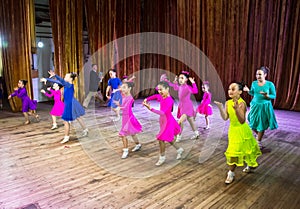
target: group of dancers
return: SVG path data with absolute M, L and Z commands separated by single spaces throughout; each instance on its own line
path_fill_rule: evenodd
M 276 97 L 276 92 L 274 84 L 266 79 L 269 69 L 266 67 L 262 67 L 256 70 L 256 81 L 253 82 L 250 89 L 242 83 L 234 82 L 229 85 L 228 92 L 229 99 L 223 108 L 223 104 L 217 101 L 214 102 L 218 108 L 222 119 L 231 121 L 228 132 L 228 146 L 225 153 L 226 159 L 229 169 L 225 183 L 230 184 L 234 179 L 234 171 L 237 166 L 243 166 L 246 162 L 246 166 L 242 171 L 247 173 L 258 166 L 257 157 L 261 155 L 261 149 L 264 148 L 261 143 L 265 130 L 278 128 L 271 100 Z M 143 105 L 152 112 L 159 115 L 159 123 L 160 129 L 156 137 L 159 143 L 159 158 L 156 164 L 158 166 L 162 165 L 166 159 L 165 150 L 166 142 L 170 143 L 177 151 L 176 160 L 181 159 L 184 149 L 178 145 L 182 138 L 183 124 L 187 119 L 193 131 L 192 140 L 199 138 L 199 133 L 194 123 L 197 113 L 204 114 L 206 125 L 204 129 L 210 129 L 209 117 L 212 113 L 211 98 L 208 81 L 204 81 L 202 85 L 203 95 L 203 99 L 195 112 L 191 98 L 191 94 L 198 94 L 198 89 L 194 79 L 190 75 L 188 71 L 181 71 L 173 82 L 169 81 L 165 74 L 161 76 L 160 83 L 155 87 L 158 93 L 144 99 Z M 116 70 L 112 69 L 109 72 L 110 77 L 106 91 L 106 96 L 109 100 L 108 105 L 116 114 L 114 121 L 121 120 L 120 111 L 122 111 L 122 126 L 119 134 L 123 143 L 123 153 L 121 157 L 123 160 L 129 156 L 129 149 L 127 137 L 131 136 L 136 146 L 130 151 L 135 152 L 140 150 L 142 146 L 138 139 L 137 134 L 142 133 L 142 127 L 132 111 L 134 100 L 130 92 L 134 86 L 134 77 L 130 79 L 126 77 L 121 81 L 116 75 Z M 52 129 L 58 128 L 55 117 L 60 116 L 64 120 L 65 134 L 61 143 L 69 142 L 70 122 L 76 120 L 79 122 L 82 128 L 82 136 L 88 136 L 88 131 L 81 117 L 85 114 L 85 110 L 81 105 L 74 97 L 74 87 L 73 82 L 77 75 L 74 73 L 67 73 L 64 78 L 58 77 L 53 71 L 49 71 L 50 78 L 42 78 L 40 82 L 53 82 L 52 88 L 46 89 L 50 92 L 40 91 L 49 97 L 54 97 L 54 105 L 50 113 L 52 117 Z M 32 115 L 39 120 L 36 110 L 37 103 L 28 97 L 25 85 L 26 81 L 20 80 L 14 92 L 8 98 L 18 96 L 22 101 L 22 110 L 25 117 L 25 124 L 29 124 L 28 115 Z M 172 115 L 174 100 L 170 94 L 170 87 L 177 91 L 179 100 L 177 115 L 178 121 Z M 247 106 L 245 102 L 241 97 L 243 91 L 248 92 L 253 98 L 250 104 L 250 111 L 248 115 L 249 126 L 246 122 L 246 116 Z M 150 102 L 153 100 L 158 101 L 160 105 L 159 109 L 152 108 Z M 61 101 L 61 96 L 60 89 L 64 86 L 64 91 L 63 95 L 64 101 Z M 251 128 L 257 135 L 257 140 L 253 135 Z

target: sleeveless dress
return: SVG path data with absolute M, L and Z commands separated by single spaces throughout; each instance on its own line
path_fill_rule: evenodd
M 230 123 L 228 133 L 228 147 L 225 153 L 226 158 L 228 166 L 234 164 L 238 166 L 243 166 L 245 161 L 249 167 L 257 167 L 258 165 L 256 158 L 262 154 L 260 150 L 257 142 L 252 133 L 252 131 L 249 126 L 246 122 L 242 124 L 239 122 L 233 107 L 234 103 L 232 99 L 227 101 L 227 109 L 229 116 Z M 246 105 L 245 101 L 241 97 L 238 101 L 239 104 L 243 102 Z
M 270 130 L 277 129 L 278 125 L 276 119 L 273 107 L 271 100 L 276 98 L 276 90 L 274 85 L 272 82 L 268 81 L 262 86 L 258 86 L 258 81 L 254 81 L 251 86 L 249 93 L 253 98 L 250 103 L 250 111 L 248 115 L 248 119 L 250 127 L 254 130 L 261 132 L 270 128 Z M 262 91 L 268 93 L 269 99 L 259 93 Z
M 197 110 L 200 114 L 207 115 L 212 115 L 213 111 L 212 112 L 212 107 L 210 103 L 211 103 L 211 93 L 207 92 L 204 92 L 203 98 L 199 106 L 198 106 Z
M 141 132 L 142 131 L 142 127 L 141 125 L 134 115 L 132 111 L 132 107 L 134 100 L 132 96 L 130 95 L 128 96 L 124 96 L 123 98 L 123 102 L 121 106 L 122 114 L 122 127 L 119 133 L 120 136 L 127 136 L 134 135 Z

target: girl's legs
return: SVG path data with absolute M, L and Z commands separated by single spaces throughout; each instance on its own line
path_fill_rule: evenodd
M 36 112 L 36 110 L 32 110 L 32 112 L 28 112 L 29 115 L 33 115 L 36 119 L 38 123 L 39 121 L 39 116 Z
M 236 167 L 236 166 L 234 163 L 233 165 L 229 165 L 229 170 L 227 174 L 227 179 L 226 177 L 225 183 L 228 184 L 232 183 L 233 179 L 234 181 L 234 175 L 235 177 L 234 171 Z M 231 158 L 231 162 L 237 161 L 236 160 L 235 158 Z
M 115 107 L 117 108 L 112 108 L 112 109 L 116 114 L 116 118 L 114 119 L 112 120 L 115 121 L 115 122 L 120 120 L 120 107 Z
M 181 128 L 181 132 L 176 136 L 176 142 L 180 142 L 181 140 L 182 135 L 181 137 L 181 135 L 183 131 L 183 124 L 186 119 L 187 119 L 187 115 L 185 114 L 181 115 L 181 116 L 178 121 L 178 125 L 179 124 Z
M 261 142 L 262 142 L 262 139 L 265 131 L 260 131 L 262 132 L 257 132 L 257 138 L 258 144 L 261 150 L 262 148 L 263 150 L 263 146 Z
M 126 136 L 122 136 L 123 148 L 123 153 L 121 158 L 124 159 L 128 157 L 129 150 L 128 149 L 128 141 Z
M 142 145 L 140 143 L 137 137 L 137 135 L 133 135 L 131 136 L 136 145 L 132 150 L 132 152 L 134 152 L 140 150 Z
M 258 143 L 260 149 L 263 149 L 264 148 L 261 142 L 265 131 L 262 131 L 260 132 L 256 130 L 252 130 L 256 133 L 257 137 L 256 136 Z
M 68 121 L 64 121 L 65 132 L 64 130 L 65 134 L 64 138 L 61 142 L 61 143 L 65 143 L 69 141 L 69 135 L 70 127 L 70 123 Z
M 24 124 L 26 125 L 30 123 L 29 119 L 28 112 L 23 112 L 24 118 L 25 116 L 25 120 Z
M 172 141 L 173 142 L 169 142 L 177 151 L 177 155 L 176 159 L 178 160 L 181 159 L 182 155 L 182 154 L 184 151 L 184 149 L 178 146 Z
M 158 162 L 155 164 L 158 166 L 162 165 L 165 161 L 166 157 L 165 156 L 165 142 L 160 140 L 159 139 L 160 154 L 160 156 Z
M 210 128 L 208 115 L 205 115 L 206 125 L 205 129 L 209 129 Z
M 85 125 L 82 119 L 81 118 L 80 116 L 78 119 L 77 117 L 77 120 L 82 128 L 83 129 L 82 136 L 87 136 L 88 134 L 88 130 Z
M 58 128 L 57 125 L 56 120 L 56 116 L 52 115 L 51 114 L 53 124 L 51 130 L 57 129 Z
M 188 122 L 189 122 L 192 129 L 194 133 L 194 135 L 190 138 L 193 139 L 197 139 L 199 137 L 199 133 L 195 126 L 194 121 L 192 117 L 187 117 Z

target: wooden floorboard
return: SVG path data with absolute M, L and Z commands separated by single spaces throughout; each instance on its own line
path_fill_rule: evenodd
M 41 121 L 37 122 L 33 119 L 31 125 L 22 125 L 24 119 L 21 113 L 13 113 L 7 110 L 0 111 L 0 170 L 0 209 L 20 208 L 32 204 L 37 204 L 41 209 L 56 208 L 177 208 L 264 208 L 300 208 L 300 131 L 299 127 L 300 113 L 291 111 L 275 110 L 279 126 L 277 130 L 267 131 L 265 136 L 264 143 L 267 148 L 262 156 L 258 159 L 260 166 L 253 172 L 249 174 L 242 173 L 242 167 L 237 168 L 235 181 L 230 185 L 224 185 L 227 171 L 224 154 L 227 144 L 227 133 L 228 123 L 222 121 L 216 108 L 213 106 L 214 114 L 211 118 L 211 130 L 203 130 L 204 118 L 198 116 L 196 122 L 201 134 L 200 139 L 195 141 L 188 139 L 193 135 L 189 125 L 185 124 L 183 136 L 183 142 L 177 143 L 185 149 L 183 160 L 176 160 L 176 151 L 173 147 L 167 146 L 167 160 L 165 164 L 159 167 L 155 166 L 158 156 L 158 144 L 154 137 L 158 131 L 158 117 L 141 106 L 142 100 L 137 100 L 133 109 L 136 116 L 143 125 L 143 132 L 138 136 L 143 145 L 141 151 L 134 153 L 130 152 L 129 158 L 124 160 L 120 159 L 122 152 L 122 143 L 118 135 L 121 123 L 112 123 L 113 114 L 109 108 L 103 107 L 89 108 L 84 119 L 90 131 L 88 137 L 80 137 L 81 129 L 77 123 L 72 123 L 71 140 L 65 144 L 60 144 L 64 134 L 63 123 L 59 118 L 59 129 L 51 131 L 51 119 L 48 113 L 52 105 L 48 103 L 39 103 L 39 112 Z M 130 138 L 129 142 L 130 148 L 134 148 L 134 144 Z

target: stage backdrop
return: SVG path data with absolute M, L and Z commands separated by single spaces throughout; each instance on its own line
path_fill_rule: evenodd
M 55 49 L 55 60 L 56 72 L 61 75 L 71 71 L 79 71 L 83 65 L 82 40 L 82 20 L 86 22 L 89 38 L 91 54 L 107 43 L 126 35 L 143 32 L 163 32 L 178 36 L 194 44 L 207 55 L 219 74 L 226 93 L 231 80 L 242 80 L 250 86 L 255 77 L 256 69 L 262 66 L 267 66 L 272 70 L 267 78 L 275 83 L 277 90 L 277 97 L 274 102 L 275 108 L 300 111 L 300 68 L 299 64 L 300 56 L 300 13 L 300 0 L 243 0 L 239 1 L 229 0 L 219 0 L 215 1 L 207 0 L 114 0 L 110 1 L 96 0 L 69 0 L 65 1 L 51 0 L 50 5 L 51 19 Z M 2 49 L 4 72 L 9 94 L 20 76 L 30 79 L 29 69 L 30 45 L 29 31 L 30 25 L 26 19 L 27 1 L 7 0 L 1 0 L 2 4 L 0 16 L 0 29 L 4 37 L 10 37 L 9 42 L 12 52 L 9 56 L 8 49 Z M 169 57 L 153 54 L 146 54 L 128 58 L 111 67 L 116 67 L 120 76 L 148 68 L 160 68 L 176 74 L 187 67 L 182 63 Z M 153 93 L 153 89 L 140 92 L 142 83 L 149 82 L 149 77 L 140 76 L 136 81 L 135 93 L 140 91 L 139 96 L 146 96 Z M 207 69 L 201 69 L 201 78 L 209 80 L 214 86 L 214 78 Z M 112 64 L 117 55 L 120 47 L 116 46 L 113 50 L 105 55 Z M 134 50 L 130 45 L 120 48 L 127 51 Z M 250 101 L 251 97 L 245 93 L 246 102 Z M 101 71 L 101 59 L 96 58 L 95 62 L 99 62 Z M 201 84 L 200 79 L 196 77 L 199 88 Z M 16 23 L 13 17 L 24 22 Z M 202 94 L 200 90 L 197 99 L 201 99 Z M 79 85 L 79 89 L 83 89 L 83 83 Z M 84 20 L 83 11 L 86 17 Z
M 206 54 L 213 64 L 221 78 L 225 93 L 231 81 L 243 81 L 250 86 L 255 77 L 256 69 L 262 66 L 268 66 L 271 70 L 267 78 L 275 83 L 277 90 L 277 97 L 274 103 L 274 107 L 300 111 L 299 76 L 300 44 L 299 40 L 300 18 L 300 1 L 294 0 L 245 0 L 241 1 L 223 0 L 214 1 L 206 0 L 201 1 L 195 0 L 160 0 L 98 1 L 86 0 L 85 5 L 88 17 L 87 21 L 92 53 L 105 44 L 117 38 L 134 33 L 143 32 L 160 32 L 169 33 L 181 37 L 194 44 Z M 131 73 L 139 69 L 154 68 L 162 68 L 175 74 L 188 67 L 176 60 L 162 55 L 147 54 L 128 58 L 118 64 L 119 76 Z M 202 77 L 211 81 L 212 86 L 214 82 L 207 69 L 202 69 Z M 146 83 L 152 79 L 147 76 L 138 78 L 137 83 Z M 154 90 L 141 91 L 140 96 L 146 96 Z M 247 102 L 251 99 L 249 95 L 243 94 Z M 196 78 L 199 87 L 201 83 L 199 78 Z M 201 91 L 196 98 L 201 99 Z

